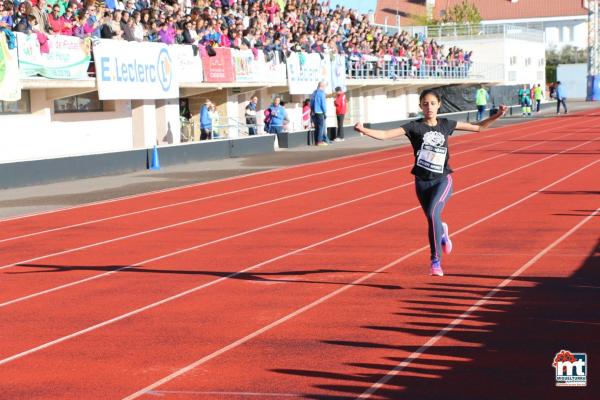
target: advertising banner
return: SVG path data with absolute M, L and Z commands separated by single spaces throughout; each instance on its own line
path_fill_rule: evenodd
M 148 43 L 128 42 L 109 39 L 94 41 L 94 52 L 97 84 L 100 100 L 129 99 L 166 99 L 179 97 L 179 85 L 175 70 L 175 66 L 168 46 L 160 43 Z
M 287 80 L 286 64 L 283 61 L 279 53 L 277 53 L 267 61 L 265 58 L 264 52 L 260 51 L 258 54 L 258 59 L 260 79 L 258 80 L 261 82 L 275 83 L 279 83 L 286 82 Z
M 257 58 L 256 60 L 252 50 L 232 50 L 233 63 L 235 68 L 236 82 L 260 82 L 260 64 Z
M 189 45 L 172 45 L 168 47 L 173 59 L 176 77 L 179 82 L 194 83 L 198 83 L 203 81 L 203 70 L 201 58 L 197 50 L 195 51 L 193 46 Z
M 310 94 L 316 89 L 319 82 L 323 80 L 326 84 L 326 93 L 332 93 L 331 76 L 331 63 L 329 57 L 322 57 L 321 55 L 313 53 L 309 54 L 299 53 L 292 53 L 287 60 L 288 84 L 290 94 Z
M 340 87 L 344 92 L 347 91 L 346 80 L 346 59 L 344 55 L 337 54 L 332 56 L 331 63 L 331 85 L 334 91 L 336 87 Z
M 202 59 L 202 66 L 203 64 L 205 82 L 216 82 L 220 83 L 235 82 L 235 73 L 232 58 L 232 52 L 230 48 L 215 48 L 216 55 L 211 57 L 203 54 Z
M 19 69 L 21 77 L 28 77 L 38 75 L 53 79 L 62 79 L 71 80 L 88 78 L 88 70 L 91 59 L 91 39 L 88 38 L 83 40 L 79 38 L 71 36 L 54 35 L 48 36 L 47 46 L 48 44 L 47 52 L 41 52 L 40 43 L 36 34 L 26 34 L 18 32 L 14 35 L 16 35 L 18 46 Z
M 18 101 L 21 97 L 21 87 L 18 74 L 18 70 L 17 53 L 15 49 L 9 50 L 5 34 L 0 31 L 0 100 L 5 101 Z

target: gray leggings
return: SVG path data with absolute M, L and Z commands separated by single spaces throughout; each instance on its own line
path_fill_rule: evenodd
M 441 215 L 443 208 L 448 201 L 452 193 L 453 180 L 449 174 L 433 180 L 422 180 L 416 177 L 415 182 L 416 193 L 422 208 L 428 220 L 428 232 L 431 255 L 431 260 L 441 260 L 442 256 L 441 242 L 442 242 L 443 231 Z

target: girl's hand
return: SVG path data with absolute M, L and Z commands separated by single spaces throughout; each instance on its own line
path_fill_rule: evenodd
M 363 134 L 364 132 L 364 127 L 362 123 L 360 122 L 359 122 L 355 124 L 354 129 L 360 133 Z
M 499 106 L 499 110 L 498 115 L 499 113 L 499 118 L 505 115 L 508 109 L 509 108 L 505 105 L 503 104 Z

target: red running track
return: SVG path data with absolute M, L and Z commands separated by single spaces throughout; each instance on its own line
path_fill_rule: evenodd
M 5 399 L 288 399 L 441 399 L 561 398 L 567 394 L 583 398 L 599 398 L 592 367 L 587 388 L 554 388 L 553 355 L 562 349 L 587 353 L 591 364 L 600 357 L 599 320 L 596 310 L 599 302 L 600 160 L 600 112 L 593 111 L 565 117 L 525 123 L 451 139 L 455 192 L 444 214 L 453 235 L 456 250 L 444 259 L 445 277 L 429 278 L 425 220 L 418 206 L 409 169 L 413 158 L 408 146 L 387 150 L 53 212 L 0 221 L 0 398 Z

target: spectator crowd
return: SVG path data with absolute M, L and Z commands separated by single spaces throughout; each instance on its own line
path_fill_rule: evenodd
M 37 35 L 43 52 L 48 35 L 66 35 L 119 40 L 161 42 L 167 44 L 188 44 L 200 47 L 222 47 L 263 50 L 267 54 L 278 52 L 285 57 L 292 52 L 331 54 L 343 54 L 348 56 L 348 67 L 358 71 L 368 62 L 375 63 L 379 70 L 403 70 L 410 76 L 426 69 L 457 67 L 470 64 L 471 53 L 455 47 L 447 48 L 420 35 L 411 35 L 404 31 L 386 35 L 381 28 L 369 23 L 368 16 L 342 6 L 331 7 L 328 1 L 310 0 L 115 0 L 98 1 L 94 0 L 0 0 L 0 30 L 21 32 Z

